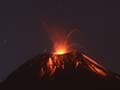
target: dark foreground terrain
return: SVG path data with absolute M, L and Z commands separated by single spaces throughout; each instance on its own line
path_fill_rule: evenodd
M 110 72 L 109 72 L 107 76 L 104 77 L 97 74 L 93 72 L 86 68 L 84 64 L 82 64 L 77 68 L 79 69 L 75 69 L 68 64 L 66 64 L 64 70 L 58 69 L 52 77 L 45 76 L 42 78 L 41 79 L 40 72 L 40 67 L 41 63 L 49 57 L 49 54 L 45 53 L 46 54 L 39 55 L 30 60 L 24 64 L 11 74 L 0 86 L 0 90 L 120 90 L 120 76 L 117 74 Z

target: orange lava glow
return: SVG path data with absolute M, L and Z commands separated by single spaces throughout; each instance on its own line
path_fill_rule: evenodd
M 53 43 L 53 47 L 51 53 L 52 53 L 50 57 L 48 59 L 46 63 L 42 66 L 41 71 L 41 76 L 43 76 L 47 74 L 47 75 L 52 76 L 59 67 L 59 69 L 63 69 L 65 68 L 64 64 L 65 66 L 64 62 L 65 64 L 67 60 L 67 63 L 71 63 L 72 61 L 74 68 L 77 68 L 79 65 L 84 64 L 86 65 L 87 69 L 91 70 L 89 71 L 93 71 L 93 72 L 102 76 L 106 76 L 107 74 L 106 70 L 99 64 L 94 60 L 87 55 L 82 53 L 81 54 L 81 55 L 72 51 L 75 51 L 70 48 L 71 46 L 71 42 L 70 44 L 69 38 L 70 36 L 73 32 L 68 33 L 68 35 L 63 35 L 65 34 L 61 33 L 63 30 L 60 32 L 60 29 L 59 32 L 56 32 L 54 31 L 59 29 L 57 28 L 49 28 L 53 30 L 52 34 L 51 35 L 51 39 Z M 68 54 L 66 53 L 70 54 L 71 58 L 65 54 Z M 80 56 L 79 55 L 82 57 L 80 58 L 75 58 Z M 82 60 L 80 59 L 82 58 Z
M 58 45 L 55 49 L 54 54 L 57 55 L 62 55 L 67 53 L 68 52 L 67 47 L 68 46 L 62 45 Z
M 73 32 L 74 31 L 67 33 L 64 26 L 57 27 L 55 26 L 50 26 L 48 27 L 48 31 L 50 38 L 50 39 L 52 42 L 52 47 L 53 45 L 52 49 L 52 53 L 56 55 L 62 55 L 68 53 L 70 50 L 70 45 L 72 44 L 70 38 L 70 37 Z

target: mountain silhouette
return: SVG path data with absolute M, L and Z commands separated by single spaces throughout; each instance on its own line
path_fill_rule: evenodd
M 3 88 L 1 90 L 93 90 L 120 90 L 120 76 L 116 73 L 107 70 L 95 61 L 89 59 L 88 55 L 82 52 L 72 53 L 72 52 L 67 54 L 59 56 L 60 57 L 64 58 L 64 70 L 60 65 L 50 77 L 50 75 L 49 69 L 47 72 L 46 62 L 47 64 L 48 60 L 51 56 L 51 54 L 49 53 L 44 53 L 36 56 L 30 60 L 29 60 L 22 65 L 9 75 L 7 79 L 1 83 L 0 88 Z M 76 69 L 74 62 L 73 58 L 74 59 L 79 59 L 77 60 L 81 62 L 79 64 Z M 41 74 L 41 69 L 42 67 L 46 67 L 45 69 L 46 71 L 42 77 Z

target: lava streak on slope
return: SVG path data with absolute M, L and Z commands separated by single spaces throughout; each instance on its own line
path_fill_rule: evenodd
M 73 50 L 75 51 L 69 52 L 71 53 L 61 54 L 63 55 L 59 54 L 61 55 L 57 54 L 51 54 L 46 62 L 42 63 L 41 67 L 40 72 L 41 77 L 43 77 L 47 75 L 47 76 L 51 77 L 58 71 L 56 70 L 60 70 L 60 69 L 64 71 L 64 69 L 67 67 L 64 65 L 68 64 L 75 70 L 79 69 L 81 64 L 82 65 L 84 66 L 84 67 L 92 72 L 96 73 L 96 74 L 104 77 L 107 76 L 107 72 L 108 73 L 103 66 L 99 64 L 94 60 L 87 55 L 81 52 L 79 53 L 80 52 Z
M 46 76 L 44 75 L 53 76 L 58 69 L 64 70 L 66 68 L 66 64 L 65 66 L 66 62 L 67 64 L 71 64 L 71 68 L 72 67 L 75 69 L 79 69 L 79 66 L 84 64 L 84 67 L 90 70 L 91 71 L 92 71 L 101 76 L 107 76 L 107 72 L 103 67 L 103 66 L 99 64 L 94 60 L 84 53 L 79 51 L 73 48 L 75 47 L 71 46 L 76 43 L 72 43 L 71 39 L 70 41 L 70 36 L 74 33 L 72 32 L 79 31 L 78 29 L 74 30 L 70 32 L 66 35 L 64 35 L 66 34 L 62 32 L 64 32 L 64 28 L 60 28 L 62 29 L 60 30 L 57 28 L 51 27 L 53 28 L 49 28 L 50 32 L 50 36 L 53 43 L 53 47 L 51 51 L 49 52 L 50 54 L 49 58 L 45 61 L 47 62 L 42 63 L 41 70 L 40 68 L 40 73 L 41 77 L 42 77 Z

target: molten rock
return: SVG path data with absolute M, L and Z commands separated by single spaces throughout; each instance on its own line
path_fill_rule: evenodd
M 1 85 L 1 86 L 4 90 L 8 89 L 15 90 L 19 89 L 22 90 L 27 89 L 25 90 L 33 89 L 37 90 L 35 89 L 51 90 L 55 90 L 59 89 L 62 90 L 67 89 L 65 90 L 70 89 L 74 90 L 76 89 L 80 90 L 97 89 L 103 88 L 101 90 L 105 89 L 107 90 L 108 88 L 110 89 L 114 88 L 116 89 L 120 89 L 120 76 L 107 70 L 102 66 L 99 64 L 94 60 L 87 55 L 82 52 L 74 51 L 66 54 L 60 55 L 58 55 L 49 53 L 45 53 L 37 56 L 31 60 L 30 60 L 23 65 L 10 75 Z

